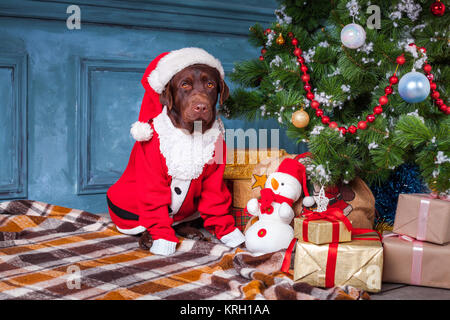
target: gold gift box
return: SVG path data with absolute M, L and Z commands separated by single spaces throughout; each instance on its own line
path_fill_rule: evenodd
M 308 242 L 311 242 L 315 244 L 324 244 L 333 242 L 332 239 L 333 227 L 332 223 L 326 220 L 314 220 L 308 222 Z M 339 221 L 339 242 L 346 242 L 351 241 L 352 236 L 351 231 L 347 230 L 347 229 L 343 222 Z M 294 237 L 298 239 L 303 239 L 303 222 L 306 218 L 294 218 Z
M 335 286 L 349 285 L 370 292 L 379 292 L 381 289 L 383 264 L 383 250 L 381 241 L 375 240 L 360 240 L 366 238 L 379 238 L 376 234 L 369 233 L 357 236 L 352 242 L 338 243 L 334 282 Z M 325 287 L 326 273 L 328 254 L 330 244 L 317 245 L 309 242 L 305 242 L 298 240 L 296 244 L 296 248 L 294 270 L 294 281 L 299 282 L 305 282 L 313 286 Z
M 256 165 L 261 161 L 276 156 L 281 157 L 287 155 L 287 152 L 283 149 L 237 149 L 232 152 L 227 152 L 227 160 L 223 178 L 229 180 L 240 180 L 251 179 L 253 171 Z

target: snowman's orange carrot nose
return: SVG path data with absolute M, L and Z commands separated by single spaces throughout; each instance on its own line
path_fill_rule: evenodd
M 278 181 L 276 179 L 272 178 L 271 180 L 271 184 L 273 189 L 276 190 L 278 189 L 279 185 Z

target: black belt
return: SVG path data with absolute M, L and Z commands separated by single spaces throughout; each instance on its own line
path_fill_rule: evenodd
M 125 220 L 132 220 L 137 221 L 139 220 L 139 216 L 136 214 L 120 208 L 113 204 L 109 198 L 110 197 L 106 196 L 108 205 L 112 212 L 118 216 L 119 217 Z

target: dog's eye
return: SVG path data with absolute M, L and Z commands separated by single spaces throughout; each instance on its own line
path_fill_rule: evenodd
M 181 85 L 182 88 L 186 89 L 190 87 L 190 84 L 187 82 L 182 82 Z
M 214 87 L 214 83 L 212 82 L 208 82 L 207 85 L 208 88 L 213 88 Z

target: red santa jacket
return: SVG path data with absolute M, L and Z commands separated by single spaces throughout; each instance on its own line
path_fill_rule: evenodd
M 226 148 L 223 136 L 223 126 L 220 120 L 216 120 L 212 128 L 202 134 L 188 134 L 181 130 L 174 127 L 165 109 L 150 123 L 154 134 L 149 141 L 136 142 L 132 149 L 129 162 L 123 174 L 116 183 L 108 189 L 107 196 L 112 220 L 119 228 L 130 229 L 139 226 L 145 227 L 149 232 L 154 240 L 161 239 L 174 242 L 179 242 L 172 227 L 173 223 L 189 219 L 198 212 L 203 219 L 205 228 L 220 238 L 236 230 L 234 219 L 228 212 L 231 205 L 231 196 L 223 180 L 226 158 Z

